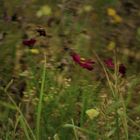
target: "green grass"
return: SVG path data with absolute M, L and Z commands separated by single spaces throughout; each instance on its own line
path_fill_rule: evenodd
M 44 60 L 44 64 L 42 78 L 40 92 L 39 100 L 37 110 L 36 125 L 36 139 L 38 140 L 42 139 L 40 137 L 41 126 L 40 128 L 41 122 L 41 118 L 42 108 L 43 102 L 42 104 L 43 100 L 44 90 L 45 85 L 46 71 L 46 65 L 47 61 L 46 63 L 46 57 L 44 53 L 45 59 Z
M 5 140 L 95 140 L 140 140 L 140 97 L 139 50 L 140 42 L 138 32 L 139 26 L 137 20 L 139 17 L 139 8 L 134 10 L 128 15 L 126 10 L 121 1 L 113 0 L 82 0 L 72 0 L 68 1 L 64 0 L 31 0 L 27 3 L 13 0 L 10 4 L 8 0 L 4 0 L 0 2 L 0 46 L 1 50 L 0 55 L 0 139 Z M 69 50 L 73 50 L 85 58 L 93 59 L 96 63 L 93 71 L 89 71 L 81 67 L 72 60 L 70 55 Z M 35 38 L 37 43 L 32 47 L 40 52 L 36 54 L 32 53 L 31 48 L 22 44 L 24 37 L 31 38 Z M 44 5 L 49 6 L 53 12 L 49 15 L 45 15 L 39 18 L 36 16 L 36 12 Z M 113 8 L 123 21 L 119 23 L 112 22 L 113 18 L 107 14 L 107 8 Z M 108 69 L 104 63 L 104 59 L 112 57 L 116 68 L 114 70 Z M 126 64 L 127 72 L 125 77 L 121 77 L 118 71 L 119 63 Z M 6 10 L 8 16 L 11 16 L 17 12 L 18 21 L 11 21 L 8 19 L 2 19 L 4 10 Z M 36 30 L 40 27 L 46 31 L 47 36 L 39 36 Z M 86 111 L 93 109 L 99 113 L 99 115 L 92 117 L 92 114 L 88 115 Z M 108 45 L 110 41 L 114 42 L 116 48 L 109 50 Z M 134 4 L 139 5 L 135 1 Z M 24 7 L 28 4 L 28 8 Z

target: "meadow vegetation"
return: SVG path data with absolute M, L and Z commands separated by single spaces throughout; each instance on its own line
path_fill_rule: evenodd
M 0 92 L 0 140 L 140 140 L 140 47 L 140 0 L 0 0 Z

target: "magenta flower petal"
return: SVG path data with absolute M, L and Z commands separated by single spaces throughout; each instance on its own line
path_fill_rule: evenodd
M 79 65 L 81 63 L 81 59 L 80 55 L 79 55 L 76 53 L 72 53 L 71 55 L 74 62 L 78 63 Z
M 81 63 L 80 66 L 86 69 L 91 71 L 91 70 L 95 69 L 93 67 L 93 63 L 85 62 L 83 63 Z
M 114 66 L 113 60 L 114 59 L 110 58 L 104 61 L 106 65 L 108 68 L 112 68 L 113 70 Z
M 36 42 L 36 40 L 32 38 L 31 39 L 27 39 L 23 40 L 23 45 L 30 46 L 34 46 L 34 45 Z

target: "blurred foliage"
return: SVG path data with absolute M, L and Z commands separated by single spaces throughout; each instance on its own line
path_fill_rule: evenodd
M 59 139 L 65 140 L 66 138 L 73 139 L 73 130 L 61 127 L 65 123 L 70 123 L 71 118 L 74 118 L 75 124 L 95 132 L 95 135 L 90 135 L 89 137 L 84 133 L 79 131 L 79 135 L 93 140 L 98 138 L 103 139 L 105 135 L 107 138 L 114 138 L 115 129 L 111 129 L 114 127 L 114 121 L 111 120 L 114 116 L 111 114 L 113 109 L 121 104 L 119 102 L 115 103 L 111 101 L 110 92 L 108 88 L 103 70 L 96 65 L 94 71 L 90 72 L 84 69 L 73 63 L 68 50 L 72 50 L 79 53 L 83 57 L 97 59 L 93 52 L 96 52 L 102 60 L 109 58 L 114 58 L 114 52 L 117 53 L 118 62 L 126 65 L 127 69 L 126 77 L 120 82 L 120 89 L 124 94 L 128 108 L 127 112 L 131 120 L 129 127 L 130 139 L 135 140 L 140 139 L 139 132 L 139 127 L 136 126 L 140 124 L 139 118 L 140 110 L 139 98 L 140 99 L 139 75 L 140 65 L 140 1 L 138 0 L 53 0 L 0 0 L 0 81 L 0 131 L 0 138 L 5 139 L 5 134 L 7 134 L 8 140 L 13 137 L 21 140 L 20 138 L 23 134 L 21 127 L 17 128 L 17 137 L 11 129 L 14 127 L 14 122 L 18 117 L 18 113 L 15 114 L 15 110 L 5 93 L 5 88 L 11 79 L 14 81 L 8 90 L 8 94 L 13 97 L 24 113 L 27 119 L 31 124 L 32 128 L 34 128 L 35 115 L 33 115 L 36 110 L 36 106 L 38 101 L 41 79 L 39 78 L 41 77 L 44 54 L 45 53 L 47 57 L 47 72 L 45 92 L 43 104 L 42 127 L 43 127 L 42 136 L 44 140 L 53 138 L 55 134 L 58 140 Z M 36 42 L 34 46 L 27 46 L 23 44 L 23 40 L 29 39 L 34 38 Z M 95 107 L 100 107 L 99 121 L 97 122 L 91 119 L 95 116 L 98 116 Z M 87 117 L 86 110 L 91 111 Z M 110 121 L 110 126 L 106 123 Z M 105 132 L 102 136 L 99 134 Z M 99 126 L 96 128 L 93 126 Z

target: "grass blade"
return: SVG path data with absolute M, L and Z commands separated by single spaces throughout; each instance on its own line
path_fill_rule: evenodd
M 45 55 L 45 60 L 43 70 L 42 76 L 42 80 L 40 92 L 39 103 L 38 104 L 37 113 L 36 128 L 36 136 L 37 140 L 40 140 L 40 125 L 41 119 L 42 105 L 43 98 L 44 92 L 45 81 L 46 73 L 46 57 Z

